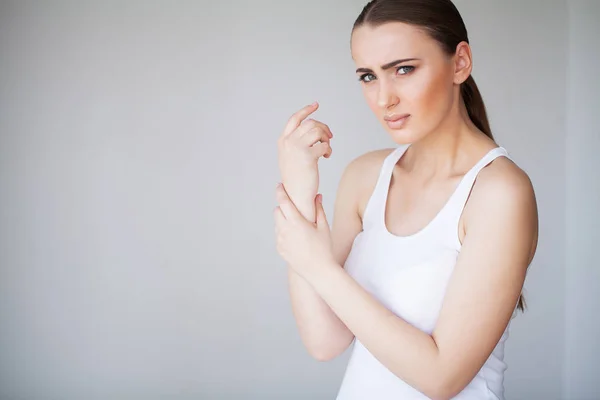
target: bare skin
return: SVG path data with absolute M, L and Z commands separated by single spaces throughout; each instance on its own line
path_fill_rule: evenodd
M 481 368 L 506 328 L 522 289 L 527 268 L 535 254 L 538 232 L 537 206 L 532 185 L 527 175 L 511 161 L 501 156 L 480 172 L 457 228 L 463 246 L 447 290 L 436 328 L 431 335 L 418 330 L 386 309 L 349 277 L 342 268 L 356 236 L 361 231 L 364 209 L 373 191 L 383 161 L 392 149 L 366 153 L 348 165 L 339 184 L 330 236 L 333 258 L 320 243 L 328 239 L 321 228 L 317 234 L 310 230 L 313 225 L 303 225 L 297 216 L 312 222 L 319 213 L 314 201 L 315 192 L 298 190 L 301 173 L 289 173 L 277 193 L 279 203 L 278 226 L 287 224 L 296 227 L 283 229 L 279 241 L 289 263 L 292 306 L 302 339 L 310 354 L 320 360 L 329 360 L 342 353 L 356 336 L 392 373 L 432 398 L 450 398 L 460 392 Z M 394 169 L 386 213 L 386 227 L 395 235 L 406 236 L 417 232 L 429 223 L 444 205 L 462 177 L 482 156 L 497 145 L 471 122 L 460 96 L 460 86 L 470 75 L 472 68 L 471 50 L 467 43 L 458 44 L 454 57 L 445 55 L 437 43 L 417 28 L 402 23 L 389 23 L 376 28 L 360 27 L 352 35 L 352 51 L 367 103 L 396 143 L 413 143 Z M 384 118 L 409 114 L 401 129 L 389 127 Z M 315 110 L 306 107 L 293 117 L 296 127 Z M 315 254 L 313 265 L 307 267 L 299 254 Z M 380 67 L 400 59 L 414 59 L 385 69 Z M 320 239 L 299 240 L 308 236 Z M 303 229 L 303 237 L 295 234 Z M 309 151 L 298 146 L 297 151 Z M 377 330 L 368 329 L 376 324 Z

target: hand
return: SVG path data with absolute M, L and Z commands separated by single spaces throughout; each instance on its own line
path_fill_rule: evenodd
M 318 121 L 311 119 L 304 121 L 307 117 L 318 109 L 318 103 L 314 103 L 301 109 L 291 117 L 278 141 L 279 166 L 283 184 L 285 185 L 287 192 L 295 201 L 309 199 L 313 201 L 317 193 L 319 185 L 318 162 L 320 157 L 329 158 L 332 153 L 330 140 L 333 136 L 328 126 Z
M 274 212 L 276 226 L 277 250 L 281 257 L 300 275 L 309 280 L 314 277 L 319 268 L 328 263 L 336 263 L 332 250 L 330 230 L 322 204 L 322 195 L 315 196 L 315 205 L 317 218 L 316 223 L 311 222 L 302 216 L 290 199 L 283 185 L 279 184 L 276 190 L 276 197 L 279 205 Z

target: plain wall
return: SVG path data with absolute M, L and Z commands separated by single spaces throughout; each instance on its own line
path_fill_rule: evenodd
M 53 0 L 32 2 L 3 1 L 0 10 L 0 398 L 15 399 L 293 399 L 332 399 L 340 385 L 348 353 L 327 364 L 312 360 L 301 345 L 290 310 L 285 267 L 275 252 L 272 215 L 277 177 L 276 140 L 288 117 L 302 106 L 318 99 L 322 107 L 314 116 L 328 124 L 334 133 L 334 157 L 321 163 L 322 191 L 329 216 L 340 175 L 349 160 L 369 150 L 394 145 L 365 105 L 349 53 L 350 27 L 366 1 L 304 1 L 301 6 L 282 1 L 162 2 L 82 2 Z M 495 136 L 532 179 L 538 196 L 541 226 L 539 250 L 528 276 L 525 295 L 530 309 L 514 321 L 507 347 L 507 399 L 559 399 L 563 390 L 566 334 L 571 339 L 571 371 L 576 371 L 585 348 L 578 324 L 565 332 L 565 313 L 581 306 L 582 299 L 565 304 L 565 259 L 575 259 L 576 245 L 565 258 L 565 212 L 566 164 L 576 176 L 577 161 L 568 164 L 565 152 L 566 101 L 568 25 L 566 1 L 456 1 L 469 30 L 475 58 L 474 76 L 485 98 Z M 580 144 L 568 147 L 569 160 L 592 160 L 582 132 Z M 579 281 L 572 279 L 566 293 L 577 292 Z M 587 201 L 580 186 L 574 201 Z M 591 69 L 583 55 L 579 67 Z
M 600 2 L 593 0 L 575 0 L 568 3 L 569 33 L 567 116 L 566 165 L 567 178 L 566 215 L 567 232 L 566 243 L 566 288 L 565 399 L 600 399 L 600 375 L 597 368 L 600 351 L 600 265 L 597 251 L 600 238 L 600 160 L 597 153 L 600 148 L 600 80 L 597 75 L 597 67 L 600 63 L 600 47 L 597 42 L 600 37 Z

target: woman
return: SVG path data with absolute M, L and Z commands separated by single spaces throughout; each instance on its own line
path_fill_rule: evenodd
M 535 253 L 538 229 L 536 199 L 528 176 L 509 159 L 507 152 L 493 141 L 481 96 L 471 75 L 472 58 L 465 25 L 451 0 L 375 0 L 366 5 L 353 27 L 350 48 L 367 103 L 398 146 L 394 149 L 370 152 L 350 162 L 342 176 L 335 203 L 335 216 L 330 233 L 318 189 L 318 158 L 331 156 L 331 133 L 325 124 L 306 118 L 317 109 L 318 104 L 309 105 L 292 116 L 278 142 L 282 183 L 277 186 L 278 205 L 275 212 L 278 251 L 289 265 L 292 306 L 302 339 L 310 354 L 320 360 L 330 360 L 343 352 L 355 340 L 353 350 L 337 399 L 503 399 L 504 349 L 509 323 L 516 308 L 524 309 L 521 294 L 527 268 Z

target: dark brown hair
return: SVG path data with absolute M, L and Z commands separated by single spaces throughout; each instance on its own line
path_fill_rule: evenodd
M 375 27 L 391 22 L 401 22 L 419 27 L 437 41 L 443 50 L 450 56 L 454 55 L 458 44 L 463 41 L 469 43 L 468 35 L 465 25 L 459 12 L 451 0 L 373 0 L 366 5 L 354 23 L 353 30 L 364 25 Z M 473 77 L 469 77 L 461 86 L 461 97 L 464 102 L 470 118 L 475 125 L 490 138 L 494 139 L 491 130 L 483 100 Z M 522 294 L 518 300 L 517 308 L 522 311 L 526 308 Z

